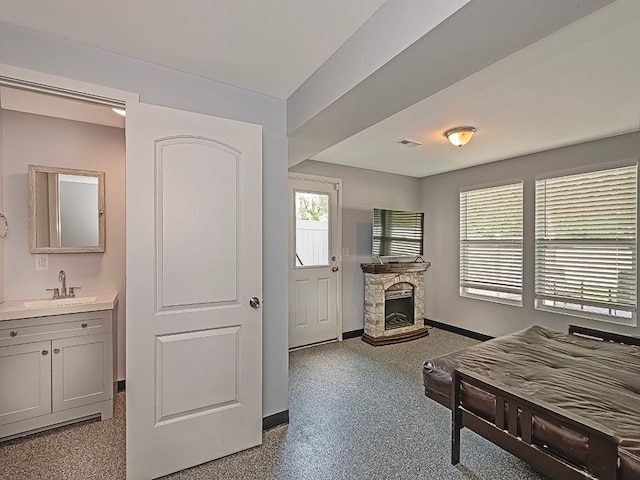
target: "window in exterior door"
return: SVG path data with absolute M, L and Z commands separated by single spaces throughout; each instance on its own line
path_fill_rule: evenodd
M 296 268 L 323 266 L 330 266 L 329 254 L 330 250 L 330 231 L 329 227 L 330 213 L 330 201 L 329 194 L 295 191 L 295 239 L 296 251 L 295 264 Z

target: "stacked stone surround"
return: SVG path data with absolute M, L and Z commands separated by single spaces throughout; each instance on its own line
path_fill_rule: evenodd
M 431 263 L 400 263 L 383 265 L 363 264 L 364 276 L 364 334 L 375 338 L 396 336 L 402 334 L 424 329 L 424 300 L 425 296 L 424 281 L 424 273 Z M 385 330 L 385 291 L 390 287 L 403 281 L 414 286 L 414 325 L 389 330 Z

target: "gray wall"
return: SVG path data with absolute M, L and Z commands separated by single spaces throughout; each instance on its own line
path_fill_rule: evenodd
M 281 241 L 287 229 L 287 168 L 286 109 L 285 101 L 132 59 L 0 22 L 0 45 L 12 45 L 0 50 L 0 63 L 6 64 L 140 94 L 142 102 L 175 108 L 263 125 L 263 282 L 264 286 L 263 333 L 264 358 L 263 367 L 263 414 L 267 416 L 288 409 L 287 260 L 287 242 Z
M 2 129 L 4 164 L 3 182 L 6 212 L 11 221 L 11 231 L 4 243 L 5 258 L 5 300 L 14 300 L 46 297 L 51 295 L 44 289 L 59 286 L 58 273 L 63 268 L 67 275 L 67 286 L 82 286 L 81 295 L 89 295 L 105 292 L 119 292 L 118 318 L 117 379 L 124 379 L 125 371 L 125 195 L 124 187 L 125 173 L 125 135 L 122 129 L 18 112 L 1 110 L 2 114 Z M 104 253 L 62 254 L 50 254 L 48 271 L 35 271 L 35 256 L 29 253 L 28 242 L 28 164 L 101 171 L 105 172 L 106 228 L 106 249 Z
M 307 160 L 290 168 L 292 172 L 320 175 L 342 179 L 343 183 L 342 199 L 343 203 L 343 248 L 349 249 L 349 257 L 343 257 L 343 292 L 343 331 L 347 332 L 363 328 L 364 324 L 363 304 L 364 300 L 364 276 L 359 264 L 371 261 L 372 226 L 373 208 L 380 208 L 417 211 L 421 209 L 419 196 L 420 188 L 420 180 L 416 178 Z
M 638 159 L 640 155 L 640 132 L 620 136 L 492 163 L 424 178 L 421 181 L 421 200 L 426 222 L 425 258 L 433 263 L 427 273 L 426 302 L 426 318 L 493 336 L 505 334 L 536 324 L 563 331 L 572 323 L 639 335 L 640 328 L 625 326 L 534 310 L 534 230 L 535 176 L 545 173 L 568 170 L 620 160 Z M 523 307 L 510 306 L 459 296 L 459 193 L 462 188 L 505 180 L 524 179 L 524 246 Z

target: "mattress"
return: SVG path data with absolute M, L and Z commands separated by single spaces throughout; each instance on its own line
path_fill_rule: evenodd
M 445 356 L 429 360 L 424 363 L 423 378 L 426 394 L 450 408 L 451 375 L 455 368 L 461 367 L 499 383 L 513 390 L 560 408 L 612 430 L 620 440 L 618 447 L 622 479 L 640 479 L 640 347 L 597 340 L 554 331 L 538 326 L 533 327 L 482 343 Z M 584 436 L 565 425 L 550 422 L 543 418 L 533 418 L 533 440 L 573 463 L 584 466 L 588 453 L 588 442 Z M 495 399 L 492 395 L 463 384 L 463 401 L 467 407 L 492 420 L 495 415 Z

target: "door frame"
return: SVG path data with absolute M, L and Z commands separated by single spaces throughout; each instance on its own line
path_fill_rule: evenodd
M 140 94 L 112 88 L 28 69 L 0 63 L 0 85 L 11 86 L 37 92 L 57 95 L 63 97 L 79 100 L 84 100 L 113 107 L 128 108 L 135 104 L 140 103 Z M 126 286 L 124 294 L 127 317 L 129 312 L 129 304 Z M 125 153 L 125 170 L 131 159 Z M 125 334 L 125 353 L 129 348 L 129 343 Z M 129 127 L 125 121 L 125 138 Z M 117 369 L 114 378 L 114 387 L 117 380 Z M 117 348 L 114 357 L 114 362 L 117 362 Z M 125 177 L 125 192 L 127 189 L 127 181 Z M 117 347 L 117 339 L 113 347 Z M 189 110 L 184 110 L 192 113 L 196 113 Z M 263 409 L 260 414 L 264 415 Z
M 293 172 L 289 172 L 288 176 L 287 193 L 290 189 L 289 184 L 289 180 L 297 180 L 314 182 L 334 185 L 337 193 L 337 244 L 337 262 L 338 270 L 336 291 L 336 337 L 338 341 L 343 341 L 342 294 L 343 265 L 342 256 L 343 238 L 342 215 L 343 202 L 342 197 L 342 179 L 338 178 Z M 291 263 L 295 255 L 295 247 L 292 236 L 288 234 L 288 259 L 289 263 L 288 268 L 288 282 L 291 282 L 290 275 L 292 270 Z M 292 216 L 296 210 L 289 204 L 288 225 L 291 225 Z
M 139 94 L 133 92 L 121 90 L 50 74 L 6 64 L 0 63 L 0 85 L 12 86 L 36 92 L 45 93 L 78 100 L 84 100 L 109 106 L 122 108 L 135 103 L 139 103 Z M 116 369 L 113 381 L 117 383 L 117 365 L 118 339 L 116 336 L 113 346 Z M 125 280 L 125 293 L 119 298 L 124 298 L 125 306 L 129 304 L 127 300 L 126 279 Z M 125 151 L 125 170 L 128 159 Z M 125 263 L 124 267 L 126 270 L 126 242 L 125 245 Z M 125 137 L 127 130 L 127 125 L 125 120 Z M 126 354 L 126 334 L 124 350 Z M 125 175 L 125 192 L 127 179 Z M 125 320 L 126 318 L 126 306 L 125 308 Z M 126 324 L 124 328 L 126 333 Z
M 139 94 L 63 77 L 0 63 L 0 85 L 12 86 L 32 91 L 51 94 L 73 99 L 79 99 L 114 107 L 124 108 L 139 103 Z M 117 366 L 117 336 L 111 348 L 115 348 L 114 359 Z M 125 304 L 128 305 L 126 283 L 124 295 Z M 113 379 L 114 389 L 117 381 L 117 368 Z M 129 160 L 125 151 L 125 169 Z M 126 335 L 125 335 L 125 356 L 127 348 Z M 125 121 L 125 137 L 127 133 L 127 126 Z M 126 252 L 124 269 L 126 269 Z M 125 177 L 125 192 L 127 181 Z
M 128 103 L 139 103 L 139 94 L 72 79 L 35 71 L 0 63 L 0 83 L 42 93 L 47 93 L 75 99 L 85 99 L 92 102 L 115 106 L 124 106 Z

